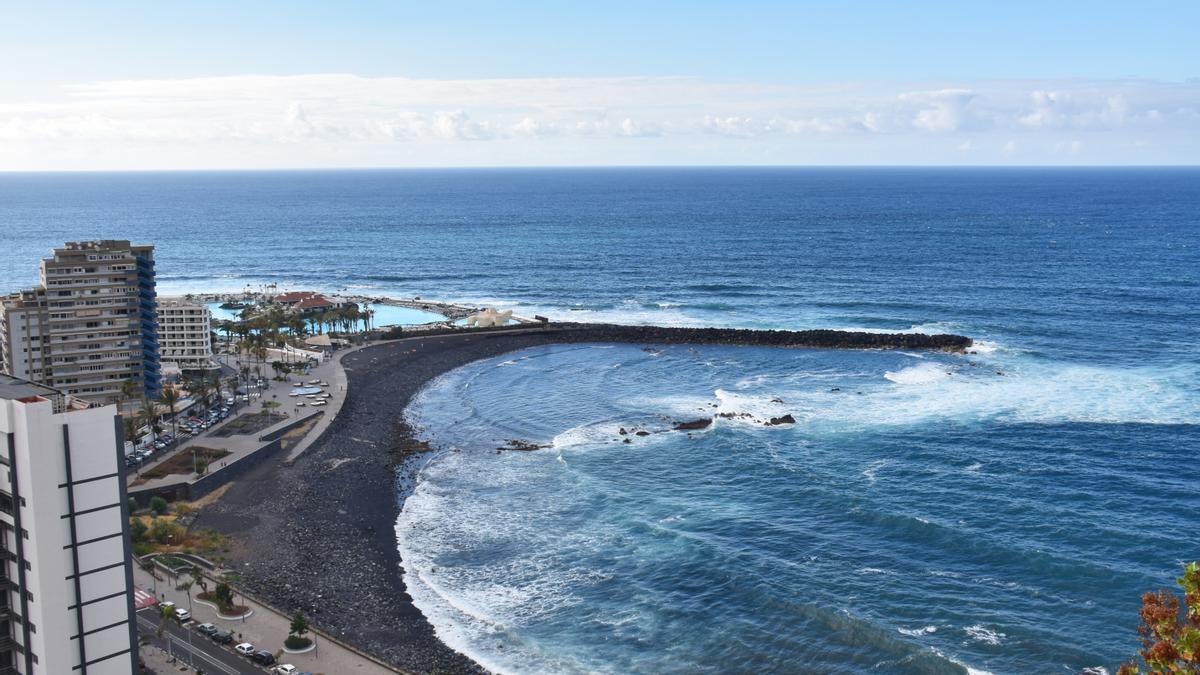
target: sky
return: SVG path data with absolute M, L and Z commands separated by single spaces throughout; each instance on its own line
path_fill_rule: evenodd
M 464 166 L 650 165 L 1148 165 L 1200 164 L 1200 1 L 827 2 L 392 2 L 9 2 L 0 2 L 0 170 L 124 170 Z

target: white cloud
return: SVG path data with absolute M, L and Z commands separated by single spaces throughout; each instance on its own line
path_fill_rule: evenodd
M 1047 161 L 1079 150 L 1077 134 L 1087 132 L 1088 157 L 1105 158 L 1106 147 L 1116 161 L 1200 162 L 1200 81 L 1174 83 L 1145 80 L 1083 81 L 1004 81 L 930 84 L 840 83 L 806 85 L 712 82 L 691 78 L 523 79 L 454 81 L 333 75 L 253 76 L 98 82 L 71 86 L 49 100 L 0 100 L 0 169 L 48 168 L 187 167 L 190 158 L 206 168 L 245 165 L 244 157 L 267 158 L 281 166 L 438 164 L 452 161 L 475 164 L 545 162 L 742 162 L 765 155 L 778 162 L 912 161 L 916 151 L 923 161 L 961 161 L 967 148 L 973 161 L 1004 161 L 1020 139 L 1023 159 L 1041 147 Z

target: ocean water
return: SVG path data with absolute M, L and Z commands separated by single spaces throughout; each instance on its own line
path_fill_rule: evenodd
M 35 281 L 37 259 L 63 240 L 107 237 L 157 244 L 160 291 L 238 290 L 262 284 L 479 302 L 559 318 L 688 325 L 958 332 L 977 338 L 972 355 L 591 345 L 530 350 L 467 366 L 430 385 L 408 413 L 443 451 L 429 462 L 396 527 L 413 596 L 444 638 L 482 662 L 507 672 L 946 672 L 1041 673 L 1112 667 L 1135 652 L 1138 594 L 1173 582 L 1181 561 L 1200 558 L 1200 468 L 1200 169 L 583 169 L 559 170 L 0 175 L 0 219 L 7 237 L 0 275 L 11 290 Z M 659 431 L 678 419 L 730 413 L 704 432 L 620 436 L 620 427 Z M 533 453 L 495 451 L 512 438 L 552 446 Z M 790 413 L 798 424 L 767 428 L 754 421 Z

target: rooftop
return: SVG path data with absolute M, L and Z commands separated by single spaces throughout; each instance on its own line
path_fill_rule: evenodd
M 0 372 L 0 398 L 14 400 L 37 396 L 48 398 L 55 396 L 61 396 L 62 392 L 52 388 L 8 375 Z
M 51 401 L 55 414 L 69 410 L 81 410 L 91 407 L 87 401 L 67 394 L 59 390 L 43 385 L 0 373 L 0 399 L 28 402 L 32 399 L 39 399 Z

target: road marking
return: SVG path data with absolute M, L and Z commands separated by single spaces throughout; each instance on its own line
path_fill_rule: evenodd
M 170 642 L 212 664 L 218 670 L 229 675 L 239 675 L 239 671 L 215 659 L 202 650 L 197 647 L 191 646 L 183 639 L 172 633 L 168 629 L 163 632 Z M 138 624 L 152 631 L 157 631 L 157 625 L 139 614 L 138 619 Z
M 171 641 L 181 648 L 210 663 L 219 670 L 229 675 L 239 675 L 239 671 L 215 659 L 203 651 L 190 645 L 182 638 L 173 634 L 169 634 Z

